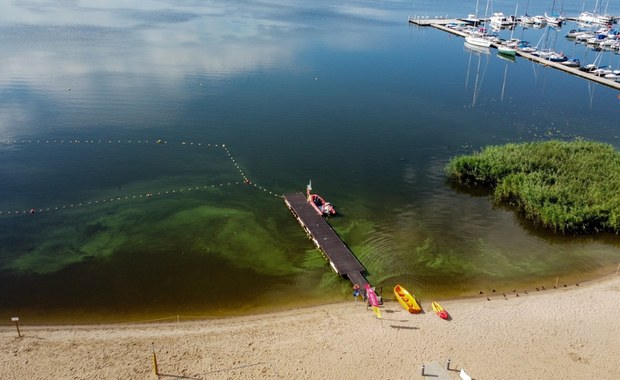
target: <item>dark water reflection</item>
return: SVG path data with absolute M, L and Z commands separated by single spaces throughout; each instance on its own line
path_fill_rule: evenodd
M 495 207 L 486 195 L 457 191 L 447 183 L 442 168 L 450 158 L 490 144 L 581 137 L 618 145 L 617 119 L 619 103 L 617 92 L 519 59 L 513 62 L 463 48 L 463 40 L 436 30 L 410 27 L 406 17 L 420 11 L 440 12 L 445 3 L 396 1 L 306 2 L 142 1 L 130 3 L 14 2 L 0 4 L 0 71 L 0 242 L 1 310 L 40 320 L 134 320 L 161 315 L 228 315 L 350 298 L 350 285 L 333 275 L 275 194 L 302 189 L 311 178 L 317 191 L 335 203 L 341 215 L 330 222 L 367 268 L 372 282 L 387 289 L 399 282 L 422 297 L 472 295 L 480 289 L 524 287 L 559 278 L 582 281 L 615 267 L 620 260 L 617 236 L 579 238 L 553 235 L 523 223 L 512 211 Z M 557 35 L 555 44 L 589 59 L 596 54 Z M 473 12 L 475 3 L 453 2 L 458 16 Z M 517 31 L 532 41 L 540 40 L 543 31 Z M 267 191 L 243 185 L 240 171 Z M 495 1 L 508 14 L 515 7 L 508 2 Z M 59 207 L 59 211 L 27 213 L 31 210 Z M 566 2 L 565 9 L 581 9 L 581 4 Z M 604 58 L 614 65 L 619 56 L 610 54 Z M 234 161 L 220 147 L 226 143 Z

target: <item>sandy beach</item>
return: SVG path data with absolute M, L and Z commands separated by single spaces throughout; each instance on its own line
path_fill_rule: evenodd
M 426 313 L 412 316 L 387 295 L 380 320 L 361 303 L 349 302 L 254 316 L 193 322 L 148 324 L 80 326 L 21 326 L 22 338 L 18 337 L 14 325 L 0 328 L 0 379 L 154 379 L 152 348 L 157 356 L 159 377 L 163 379 L 324 379 L 331 378 L 386 379 L 459 378 L 458 370 L 463 369 L 475 379 L 620 379 L 620 319 L 620 276 L 614 275 L 596 282 L 522 293 L 491 294 L 465 300 L 442 301 L 442 305 L 450 312 L 452 320 L 443 321 L 430 310 L 430 301 L 421 301 Z M 422 364 L 429 375 L 436 367 L 443 370 L 434 377 L 422 377 Z M 451 371 L 444 369 L 449 358 Z

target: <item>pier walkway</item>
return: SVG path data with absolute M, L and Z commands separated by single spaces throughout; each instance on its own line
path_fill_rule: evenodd
M 364 276 L 366 270 L 327 222 L 322 216 L 318 215 L 314 208 L 308 204 L 305 196 L 301 193 L 290 193 L 284 195 L 284 202 L 315 245 L 329 262 L 332 269 L 341 276 L 349 279 L 352 284 L 357 284 L 364 290 L 364 285 L 368 283 Z

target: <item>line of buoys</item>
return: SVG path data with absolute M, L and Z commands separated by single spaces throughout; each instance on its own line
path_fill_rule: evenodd
M 188 187 L 175 190 L 152 192 L 141 194 L 91 201 L 52 207 L 38 208 L 32 208 L 25 210 L 12 210 L 4 211 L 0 210 L 0 215 L 20 215 L 31 214 L 54 211 L 78 207 L 122 200 L 137 199 L 145 197 L 160 196 L 182 192 L 186 189 L 191 192 L 192 187 Z M 115 144 L 175 144 L 168 141 L 163 139 L 157 139 L 153 140 L 145 139 L 114 140 L 72 139 L 34 139 L 10 140 L 0 140 L 0 144 Z M 251 181 L 245 174 L 231 153 L 226 144 L 215 144 L 187 141 L 181 141 L 176 144 L 193 146 L 211 148 L 221 148 L 225 153 L 239 173 L 243 180 L 242 182 L 236 182 L 220 183 L 219 187 L 242 184 L 249 185 L 272 196 L 281 198 L 282 195 L 269 191 L 265 188 Z M 192 188 L 196 190 L 216 187 L 216 185 L 203 185 Z
M 128 139 L 130 140 L 110 139 L 105 140 L 97 139 L 98 140 L 90 139 L 47 139 L 43 140 L 39 139 L 36 140 L 32 139 L 13 140 L 6 139 L 0 140 L 0 144 L 159 144 L 157 145 L 166 144 L 174 145 L 175 143 L 162 139 L 151 140 L 147 139 Z M 181 141 L 177 144 L 184 145 L 195 146 L 211 148 L 212 147 L 216 148 L 225 146 L 223 144 L 216 144 L 188 141 Z
M 144 193 L 106 198 L 98 200 L 80 202 L 51 207 L 32 208 L 27 210 L 16 210 L 0 211 L 0 215 L 23 215 L 48 212 L 70 209 L 88 206 L 93 206 L 101 204 L 129 200 L 137 200 L 143 198 L 148 198 L 161 197 L 174 194 L 192 191 L 205 190 L 211 188 L 238 185 L 244 184 L 238 181 L 234 182 L 221 183 L 218 185 L 213 184 L 209 185 L 183 187 L 176 189 L 161 191 Z

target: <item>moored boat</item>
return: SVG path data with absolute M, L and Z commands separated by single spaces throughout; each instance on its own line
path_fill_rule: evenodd
M 509 26 L 514 24 L 515 23 L 514 18 L 514 16 L 506 17 L 503 13 L 499 12 L 497 12 L 492 15 L 490 19 L 490 23 L 491 25 L 495 25 L 501 28 Z
M 307 201 L 316 211 L 319 215 L 324 216 L 322 215 L 328 216 L 335 215 L 337 210 L 332 206 L 330 202 L 326 202 L 322 197 L 317 194 L 311 194 L 312 187 L 311 186 L 311 180 L 307 186 L 306 197 L 307 195 Z
M 569 67 L 581 67 L 580 60 L 575 58 L 574 59 L 570 59 L 560 63 L 563 65 Z
M 403 308 L 413 314 L 420 313 L 422 309 L 412 294 L 410 293 L 404 288 L 398 284 L 394 288 L 394 293 L 396 298 Z
M 515 56 L 517 51 L 515 50 L 517 49 L 508 46 L 502 45 L 498 45 L 497 49 L 500 54 L 511 56 Z
M 370 284 L 365 284 L 365 288 L 367 300 L 367 304 L 371 306 L 376 315 L 379 320 L 381 317 L 381 313 L 379 307 L 381 303 L 373 287 L 370 286 Z
M 466 42 L 472 45 L 482 47 L 490 47 L 492 42 L 487 39 L 482 37 L 472 36 L 466 36 L 465 39 Z
M 537 15 L 535 16 L 533 16 L 534 26 L 540 28 L 547 25 L 547 21 L 545 17 L 546 16 Z
M 438 303 L 434 301 L 432 303 L 432 307 L 434 311 L 440 318 L 445 319 L 447 320 L 449 317 L 449 315 L 445 309 Z

